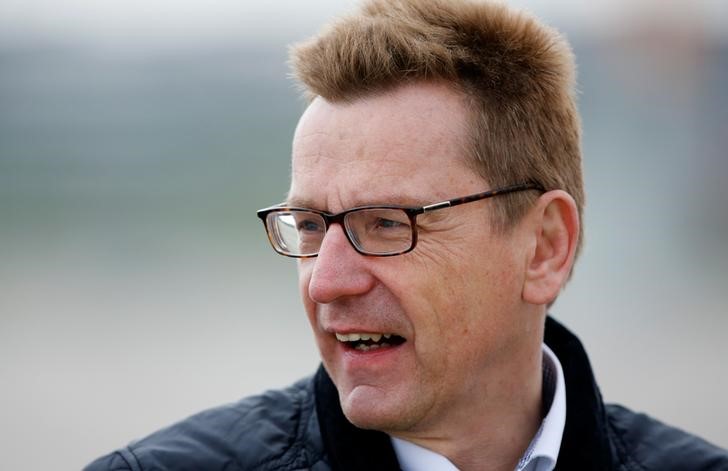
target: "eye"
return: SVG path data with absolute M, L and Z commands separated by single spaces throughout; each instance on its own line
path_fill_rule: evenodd
M 404 222 L 380 217 L 375 220 L 374 227 L 378 229 L 395 229 L 408 228 L 410 225 Z
M 389 247 L 380 247 L 375 245 L 394 240 L 407 240 L 411 238 L 412 230 L 409 218 L 405 212 L 399 209 L 379 208 L 366 208 L 349 213 L 345 223 L 350 236 L 356 239 L 364 246 L 369 248 L 374 247 L 373 252 L 389 252 Z
M 299 232 L 310 232 L 308 233 L 317 232 L 322 232 L 323 228 L 320 221 L 312 219 L 303 219 L 297 222 L 297 228 Z
M 368 225 L 369 232 L 373 234 L 379 234 L 380 237 L 400 237 L 410 233 L 411 229 L 410 221 L 405 214 L 395 211 L 387 211 L 383 214 L 379 214 L 372 218 Z

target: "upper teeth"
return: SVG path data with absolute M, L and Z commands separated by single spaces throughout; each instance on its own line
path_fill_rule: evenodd
M 336 337 L 338 341 L 345 342 L 353 342 L 361 340 L 371 340 L 375 342 L 379 342 L 383 336 L 387 340 L 394 334 L 368 333 L 353 333 L 345 334 L 335 333 Z

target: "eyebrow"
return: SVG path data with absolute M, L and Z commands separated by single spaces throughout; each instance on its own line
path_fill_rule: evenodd
M 283 206 L 299 207 L 304 208 L 317 209 L 315 205 L 312 200 L 307 199 L 295 198 L 287 198 L 280 204 Z
M 383 205 L 381 206 L 396 205 L 414 207 L 418 208 L 433 203 L 432 201 L 422 203 L 422 199 L 408 197 L 400 195 L 396 196 L 392 195 L 376 199 L 378 200 L 366 199 L 354 199 L 354 203 L 343 210 L 364 206 L 374 206 Z M 318 208 L 313 199 L 294 197 L 288 198 L 281 204 L 288 206 L 313 209 L 330 212 L 329 208 Z

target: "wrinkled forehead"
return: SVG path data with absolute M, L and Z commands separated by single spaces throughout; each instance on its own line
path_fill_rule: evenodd
M 465 161 L 469 151 L 467 112 L 463 96 L 441 84 L 416 84 L 397 88 L 393 91 L 348 102 L 332 102 L 316 97 L 302 116 L 295 133 L 292 150 L 292 179 L 288 202 L 333 211 L 364 204 L 382 204 L 387 203 L 412 204 L 460 193 L 457 189 L 465 180 L 478 178 Z

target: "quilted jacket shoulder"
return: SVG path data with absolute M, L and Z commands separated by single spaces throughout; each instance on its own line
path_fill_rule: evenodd
M 228 471 L 245 470 L 327 470 L 314 404 L 312 381 L 308 379 L 299 382 L 284 390 L 270 391 L 260 395 L 246 398 L 238 402 L 204 411 L 150 435 L 91 463 L 84 471 L 143 471 L 172 469 L 177 470 L 224 470 Z
M 610 404 L 606 406 L 610 433 L 619 463 L 617 468 L 621 471 L 668 471 L 672 470 L 711 471 L 728 471 L 728 453 L 704 440 L 679 429 L 672 427 L 641 413 L 637 413 L 618 405 Z

